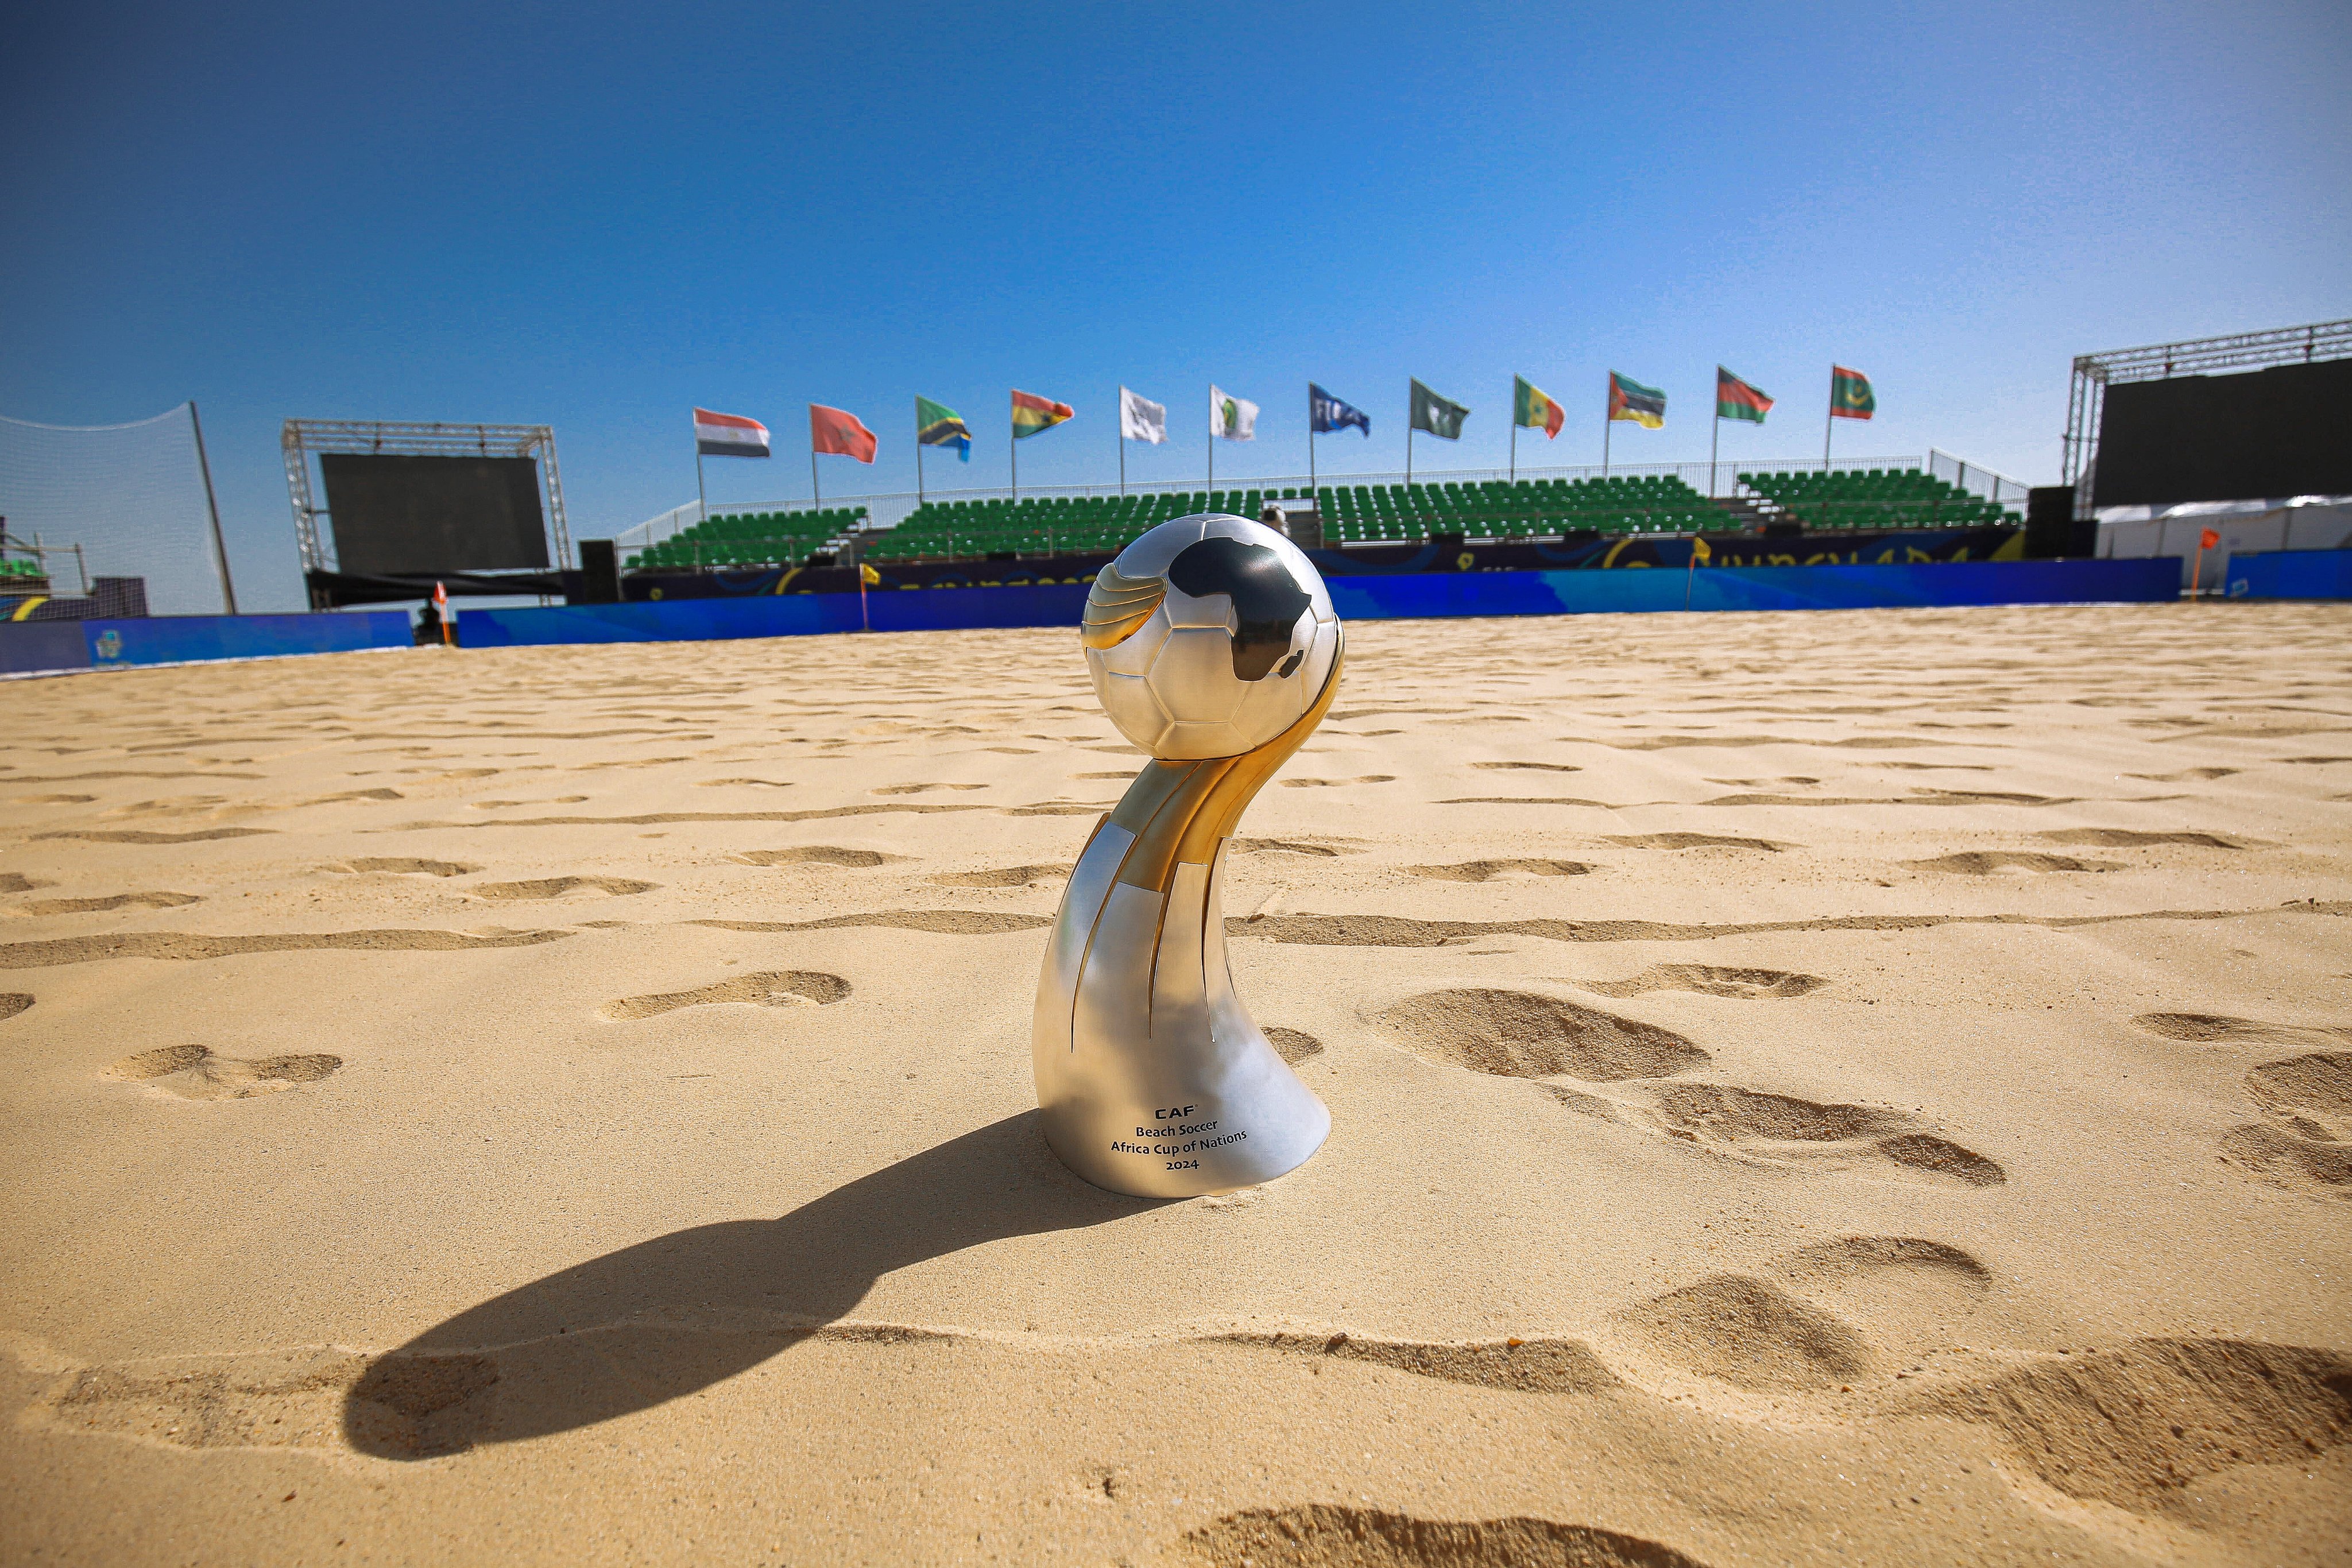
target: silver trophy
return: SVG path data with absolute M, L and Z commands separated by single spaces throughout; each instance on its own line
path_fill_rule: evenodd
M 1045 1134 L 1059 1158 L 1090 1183 L 1137 1197 L 1181 1197 L 1227 1191 L 1268 1180 L 1305 1163 L 1328 1136 L 1330 1113 L 1265 1040 L 1235 995 L 1227 963 L 1220 895 L 1231 834 L 1248 802 L 1319 724 L 1337 693 L 1342 663 L 1342 632 L 1321 578 L 1307 557 L 1277 531 L 1236 517 L 1212 514 L 1171 520 L 1145 532 L 1098 574 L 1087 602 L 1081 637 L 1097 697 L 1121 732 L 1154 756 L 1087 841 L 1066 886 L 1042 968 L 1033 1030 L 1033 1061 Z

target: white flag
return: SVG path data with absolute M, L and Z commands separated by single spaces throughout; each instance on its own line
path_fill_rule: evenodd
M 1213 385 L 1210 390 L 1211 419 L 1212 431 L 1218 436 L 1232 441 L 1253 441 L 1255 422 L 1259 411 L 1258 404 L 1225 394 Z
M 1122 438 L 1141 441 L 1156 444 L 1166 441 L 1165 406 L 1150 401 L 1122 386 L 1120 390 L 1120 419 Z

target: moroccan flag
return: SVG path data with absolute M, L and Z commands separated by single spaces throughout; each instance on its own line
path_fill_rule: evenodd
M 919 444 L 958 447 L 960 461 L 970 462 L 971 433 L 959 414 L 951 409 L 919 395 L 916 399 Z
M 1011 394 L 1013 434 L 1015 439 L 1025 439 L 1075 416 L 1070 405 L 1014 390 Z
M 767 427 L 753 419 L 708 411 L 698 407 L 692 412 L 698 455 L 762 458 L 770 457 L 770 438 Z
M 1762 423 L 1774 402 L 1769 395 L 1718 365 L 1717 418 L 1733 419 Z
M 1831 416 L 1866 421 L 1873 417 L 1875 408 L 1874 396 L 1870 382 L 1861 373 L 1844 367 L 1833 365 L 1830 413 Z
M 1515 377 L 1514 410 L 1513 422 L 1516 426 L 1545 429 L 1549 440 L 1556 437 L 1564 425 L 1564 413 L 1557 402 L 1522 378 Z
M 1436 394 L 1416 380 L 1410 380 L 1410 428 L 1449 440 L 1458 439 L 1469 409 Z
M 848 455 L 866 464 L 874 463 L 878 438 L 854 415 L 845 411 L 812 403 L 809 407 L 813 454 Z
M 1662 391 L 1633 382 L 1612 371 L 1609 381 L 1608 418 L 1612 421 L 1630 421 L 1650 429 L 1663 428 L 1666 397 Z

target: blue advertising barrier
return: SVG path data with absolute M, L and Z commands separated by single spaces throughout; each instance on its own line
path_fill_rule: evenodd
M 2310 600 L 2352 599 L 2352 549 L 2233 554 L 2228 571 L 2227 592 L 2231 598 Z
M 2176 601 L 2179 595 L 2177 561 L 2144 559 L 1703 568 L 1687 579 L 1682 570 L 1632 569 L 1328 577 L 1337 611 L 1346 619 L 1426 618 L 1674 611 L 1706 612 Z M 859 630 L 858 596 L 837 593 L 460 612 L 459 639 L 467 647 L 782 636 Z M 879 591 L 866 598 L 872 629 L 878 632 L 1076 625 L 1084 605 L 1084 584 Z
M 412 622 L 404 611 L 226 616 L 176 616 L 81 621 L 76 629 L 86 641 L 86 664 L 101 668 L 406 647 L 413 643 Z
M 89 648 L 78 622 L 0 622 L 0 674 L 49 674 L 88 669 L 90 662 Z

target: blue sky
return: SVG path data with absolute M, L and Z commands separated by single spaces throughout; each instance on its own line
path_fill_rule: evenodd
M 805 403 L 846 406 L 883 435 L 877 466 L 825 459 L 829 493 L 912 488 L 911 396 L 956 405 L 979 434 L 971 468 L 934 482 L 1003 483 L 1008 386 L 1070 401 L 1079 418 L 1022 445 L 1024 483 L 1107 480 L 1121 382 L 1170 403 L 1171 444 L 1128 451 L 1131 477 L 1197 474 L 1211 380 L 1265 405 L 1256 446 L 1220 450 L 1221 475 L 1300 470 L 1309 377 L 1371 413 L 1375 435 L 1319 441 L 1324 468 L 1400 466 L 1409 374 L 1474 407 L 1459 446 L 1421 445 L 1424 467 L 1500 464 L 1515 371 L 1559 398 L 1571 423 L 1550 446 L 1522 433 L 1522 461 L 1597 462 L 1604 374 L 1612 367 L 1669 392 L 1665 430 L 1617 429 L 1622 461 L 1704 458 L 1718 360 L 1781 400 L 1764 430 L 1726 427 L 1726 460 L 1817 452 L 1831 361 L 1870 373 L 1882 413 L 1839 448 L 1900 455 L 1935 445 L 2036 484 L 2054 480 L 2073 353 L 2352 313 L 2352 21 L 2341 5 L 1966 6 L 1061 6 L 845 15 L 843 7 L 26 7 L 1 30 L 0 413 L 58 423 L 117 423 L 198 399 L 247 607 L 294 608 L 301 597 L 277 437 L 288 415 L 545 422 L 555 426 L 575 534 L 609 534 L 693 495 L 689 405 L 754 414 L 778 433 L 778 461 L 711 465 L 713 500 L 805 497 Z

